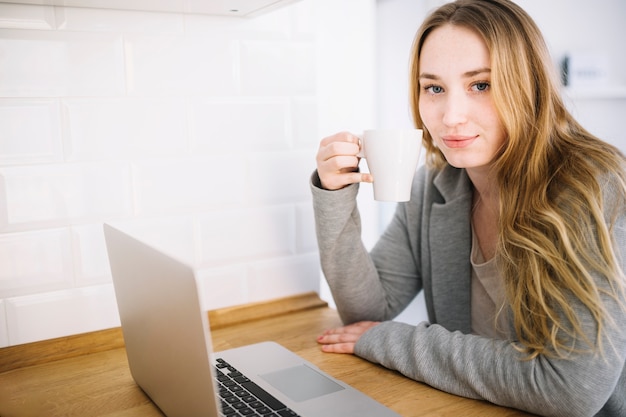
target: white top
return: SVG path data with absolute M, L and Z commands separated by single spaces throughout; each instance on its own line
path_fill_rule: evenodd
M 503 281 L 500 272 L 497 267 L 495 257 L 485 261 L 479 246 L 477 238 L 472 226 L 472 237 L 471 260 L 472 269 L 471 290 L 471 319 L 472 333 L 483 336 L 496 339 L 505 339 L 507 334 L 506 329 L 506 320 L 504 320 L 505 313 L 498 314 L 505 302 L 505 297 Z

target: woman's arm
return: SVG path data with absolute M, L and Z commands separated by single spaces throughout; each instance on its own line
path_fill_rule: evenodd
M 596 354 L 576 354 L 567 359 L 553 359 L 542 356 L 527 361 L 511 342 L 491 339 L 449 331 L 441 326 L 422 323 L 416 327 L 396 322 L 386 322 L 373 327 L 364 334 L 356 344 L 355 352 L 358 356 L 398 371 L 411 378 L 447 392 L 466 397 L 486 400 L 496 404 L 517 408 L 541 415 L 566 417 L 593 416 L 599 411 L 616 389 L 616 385 L 623 371 L 626 352 L 626 330 L 613 329 L 607 333 L 603 345 L 603 351 Z M 626 317 L 622 311 L 613 316 L 623 324 Z
M 511 341 L 491 339 L 449 331 L 440 325 L 423 323 L 415 327 L 393 322 L 385 322 L 371 328 L 361 336 L 355 346 L 355 353 L 364 358 L 396 370 L 413 379 L 424 382 L 441 390 L 466 397 L 482 399 L 498 404 L 525 410 L 545 416 L 594 416 L 608 402 L 614 411 L 601 415 L 618 416 L 626 415 L 626 368 L 626 298 L 623 292 L 613 296 L 606 277 L 595 276 L 598 286 L 607 292 L 600 294 L 608 315 L 597 352 L 589 352 L 590 346 L 570 339 L 570 345 L 581 350 L 561 359 L 541 355 L 531 360 L 526 359 Z M 597 324 L 582 302 L 572 298 L 571 305 L 575 308 L 584 332 L 592 343 L 597 341 Z M 626 216 L 622 215 L 612 230 L 616 249 L 624 270 L 626 257 Z M 560 334 L 565 341 L 569 335 Z
M 391 319 L 401 312 L 422 287 L 417 275 L 410 243 L 406 232 L 402 230 L 401 222 L 394 219 L 393 224 L 399 229 L 393 242 L 383 244 L 389 249 L 382 249 L 382 255 L 376 257 L 376 264 L 361 241 L 361 222 L 356 200 L 359 184 L 353 184 L 337 191 L 328 191 L 320 188 L 317 176 L 314 172 L 311 185 L 318 243 L 322 267 L 325 277 L 330 287 L 340 315 L 344 323 L 352 323 L 365 320 L 381 321 Z M 377 251 L 381 253 L 381 242 L 377 246 Z

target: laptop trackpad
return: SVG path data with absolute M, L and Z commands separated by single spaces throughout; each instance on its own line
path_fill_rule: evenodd
M 329 379 L 313 369 L 305 365 L 301 365 L 282 370 L 261 375 L 263 379 L 294 401 L 299 402 L 308 400 L 344 389 L 342 386 Z

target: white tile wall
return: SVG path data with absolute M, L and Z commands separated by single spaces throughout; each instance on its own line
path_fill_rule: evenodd
M 189 148 L 186 138 L 186 101 L 182 98 L 126 98 L 84 99 L 64 99 L 62 106 L 64 119 L 65 157 L 67 161 L 115 159 L 121 156 L 132 158 L 150 158 L 187 155 Z
M 48 163 L 61 162 L 63 158 L 63 150 L 62 145 L 59 101 L 55 99 L 22 99 L 0 98 L 0 124 L 3 136 L 0 142 L 0 166 L 5 166 L 13 164 L 38 163 Z M 32 121 L 37 119 L 38 123 L 32 123 Z
M 67 32 L 40 30 L 0 29 L 0 48 L 3 52 L 0 56 L 0 97 L 58 97 L 81 96 L 108 96 L 123 95 L 125 91 L 124 50 L 121 33 Z
M 279 206 L 259 207 L 247 209 L 205 214 L 198 219 L 199 236 L 201 241 L 200 264 L 205 265 L 231 263 L 247 259 L 254 260 L 280 256 L 295 255 L 295 218 L 293 206 L 289 205 Z
M 242 265 L 236 265 L 220 268 L 201 269 L 198 273 L 200 298 L 203 306 L 206 308 L 217 308 L 226 307 L 233 304 L 242 304 L 250 301 L 249 289 L 247 283 L 247 268 Z
M 102 233 L 102 228 L 100 224 L 92 224 L 75 225 L 71 227 L 72 245 L 72 251 L 74 258 L 74 269 L 76 285 L 81 286 L 96 285 L 111 282 L 111 276 L 105 244 Z
M 313 95 L 316 89 L 315 78 L 315 62 L 314 45 L 310 42 L 293 42 L 259 41 L 250 40 L 241 42 L 241 88 L 243 93 L 249 95 L 286 95 L 293 93 L 300 95 Z
M 273 98 L 250 98 L 214 99 L 202 98 L 191 101 L 188 108 L 191 145 L 193 151 L 206 154 L 217 151 L 222 152 L 232 152 L 236 153 L 267 150 L 282 150 L 289 149 L 292 136 L 288 130 L 291 104 L 287 98 Z M 304 118 L 311 119 L 310 115 L 303 114 Z
M 133 162 L 133 170 L 135 197 L 135 210 L 140 215 L 146 214 L 171 213 L 181 210 L 185 211 L 192 210 L 206 209 L 216 206 L 242 203 L 244 199 L 246 168 L 245 159 L 240 155 L 232 155 L 223 156 L 208 156 L 203 158 L 195 157 L 141 161 Z
M 119 325 L 102 231 L 103 221 L 118 225 L 200 268 L 202 301 L 208 309 L 319 289 L 319 267 L 308 184 L 319 139 L 319 67 L 323 58 L 319 48 L 319 3 L 305 0 L 253 19 L 243 19 L 179 14 L 0 4 L 0 347 L 106 328 Z M 371 6 L 373 2 L 352 1 L 355 7 Z
M 75 334 L 87 332 L 92 330 L 119 326 L 119 322 L 112 284 L 100 286 L 93 286 L 39 294 L 16 298 L 6 300 L 6 312 L 8 327 L 8 339 L 11 344 L 21 344 L 59 336 L 59 334 Z M 43 315 L 43 307 L 46 307 Z
M 296 207 L 296 250 L 299 252 L 313 252 L 317 250 L 315 225 L 313 221 L 313 210 L 311 204 L 298 204 Z
M 130 170 L 127 163 L 119 161 L 100 163 L 72 163 L 48 165 L 28 165 L 4 168 L 0 168 L 0 177 L 2 181 L 0 188 L 0 195 L 5 203 L 6 213 L 4 221 L 0 221 L 0 230 L 22 230 L 47 226 L 57 226 L 71 222 L 92 220 L 96 218 L 114 216 L 123 216 L 132 214 L 132 205 L 130 185 Z
M 129 94 L 134 96 L 171 95 L 198 96 L 209 95 L 232 95 L 238 93 L 237 65 L 238 46 L 236 41 L 181 35 L 139 34 L 129 34 L 125 36 L 126 80 Z
M 317 266 L 319 263 L 318 256 L 314 254 L 307 254 L 295 257 L 273 259 L 251 264 L 249 268 L 249 272 L 248 283 L 251 301 L 259 301 L 277 296 L 285 296 L 299 292 L 310 291 L 317 291 L 319 288 L 319 274 Z
M 74 282 L 74 273 L 72 261 L 72 252 L 70 230 L 65 228 L 57 229 L 43 229 L 29 232 L 17 233 L 3 233 L 0 237 L 0 297 L 5 299 L 10 297 L 73 287 Z
M 121 220 L 111 221 L 110 223 L 115 226 L 126 231 L 137 238 L 148 242 L 157 247 L 167 250 L 169 254 L 183 261 L 194 265 L 198 263 L 200 247 L 199 243 L 197 222 L 193 214 L 176 214 L 177 215 L 142 216 Z M 101 225 L 98 225 L 100 234 L 101 244 L 104 245 L 104 238 L 102 235 Z M 107 260 L 107 270 L 108 268 L 108 258 Z

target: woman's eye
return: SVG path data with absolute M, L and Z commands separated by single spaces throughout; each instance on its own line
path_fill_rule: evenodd
M 443 92 L 443 88 L 439 86 L 433 85 L 429 85 L 431 86 L 425 86 L 424 89 L 427 92 L 433 94 L 439 94 Z
M 489 89 L 490 85 L 488 82 L 478 82 L 474 84 L 473 83 L 472 88 L 473 90 L 481 92 L 486 91 Z

